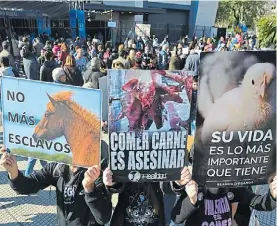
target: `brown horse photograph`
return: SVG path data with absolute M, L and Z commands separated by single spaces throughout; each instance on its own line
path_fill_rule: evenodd
M 36 141 L 39 139 L 49 141 L 64 136 L 67 142 L 70 146 L 70 149 L 72 153 L 72 165 L 87 167 L 94 165 L 99 165 L 100 159 L 100 141 L 101 121 L 97 116 L 81 106 L 79 104 L 72 100 L 73 93 L 70 91 L 62 91 L 50 96 L 47 92 L 49 100 L 44 115 L 35 128 L 33 133 L 33 137 Z

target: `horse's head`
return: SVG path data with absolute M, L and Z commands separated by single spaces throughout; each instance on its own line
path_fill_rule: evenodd
M 47 109 L 43 117 L 38 124 L 35 129 L 33 134 L 33 138 L 36 140 L 39 139 L 52 140 L 63 135 L 64 135 L 63 128 L 63 121 L 66 116 L 65 115 L 65 111 L 68 106 L 67 105 L 64 101 L 59 100 L 55 100 L 54 98 L 47 94 L 50 101 L 47 105 Z

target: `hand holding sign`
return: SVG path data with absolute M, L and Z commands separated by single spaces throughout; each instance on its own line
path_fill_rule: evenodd
M 113 181 L 112 176 L 113 174 L 111 170 L 109 169 L 111 168 L 106 168 L 103 174 L 103 181 L 106 186 L 110 187 L 114 185 L 115 183 Z
M 16 178 L 17 178 L 18 174 L 18 168 L 17 164 L 16 157 L 8 152 L 6 148 L 2 148 L 1 150 L 2 156 L 0 160 L 0 165 L 2 166 L 8 171 L 9 177 L 12 180 Z
M 186 186 L 186 192 L 189 198 L 191 203 L 194 205 L 195 205 L 197 201 L 198 189 L 198 185 L 195 181 L 191 180 Z
M 84 188 L 85 192 L 89 193 L 92 192 L 92 191 L 94 187 L 94 182 L 96 181 L 100 174 L 100 171 L 99 166 L 93 166 L 89 168 L 88 169 L 85 173 L 84 178 L 82 182 L 82 184 Z
M 191 179 L 191 171 L 192 167 L 190 166 L 186 167 L 185 166 L 181 172 L 181 177 L 179 181 L 177 181 L 175 182 L 179 185 L 183 185 L 182 186 L 187 184 Z
M 269 187 L 270 185 L 270 191 L 273 198 L 276 199 L 277 195 L 277 176 L 276 174 L 273 180 L 270 184 Z

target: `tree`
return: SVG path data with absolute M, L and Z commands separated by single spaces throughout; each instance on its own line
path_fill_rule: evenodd
M 249 26 L 253 26 L 255 23 L 256 18 L 260 17 L 260 16 L 264 15 L 270 2 L 266 1 L 255 1 L 239 0 L 241 1 L 233 0 L 220 0 L 217 13 L 216 21 L 216 25 L 218 26 L 222 26 L 227 27 L 233 25 L 237 25 L 238 23 L 245 22 L 245 24 Z
M 276 14 L 271 14 L 273 15 L 268 15 L 263 17 L 259 19 L 257 24 L 258 30 L 258 38 L 260 47 L 268 47 L 274 44 L 275 49 L 276 47 L 276 28 L 277 30 L 276 21 Z

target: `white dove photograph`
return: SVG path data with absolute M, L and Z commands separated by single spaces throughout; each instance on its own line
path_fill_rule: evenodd
M 247 185 L 251 185 L 264 183 L 272 177 L 275 171 L 276 165 L 276 51 L 257 51 L 242 52 L 238 51 L 236 52 L 217 52 L 201 53 L 198 97 L 197 98 L 197 106 L 198 112 L 196 121 L 197 127 L 196 131 L 193 161 L 194 167 L 193 177 L 201 183 L 207 185 L 228 186 Z

